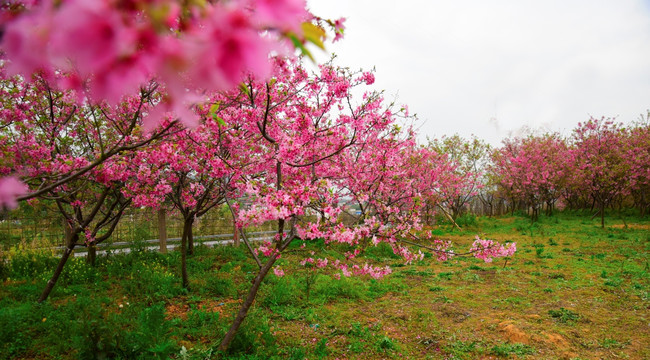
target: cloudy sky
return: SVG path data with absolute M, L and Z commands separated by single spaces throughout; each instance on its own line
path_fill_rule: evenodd
M 345 40 L 328 46 L 328 50 L 338 55 L 337 64 L 353 68 L 376 69 L 376 86 L 408 106 L 420 118 L 422 138 L 458 133 L 463 136 L 474 134 L 496 145 L 504 137 L 522 132 L 522 128 L 545 129 L 567 133 L 579 122 L 593 117 L 615 117 L 622 122 L 633 122 L 650 107 L 650 0 L 450 0 L 446 1 L 384 0 L 309 0 L 308 4 L 315 14 L 328 18 L 347 17 Z M 323 53 L 321 62 L 329 58 Z

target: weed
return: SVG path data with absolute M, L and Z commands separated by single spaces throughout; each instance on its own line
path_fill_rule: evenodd
M 394 341 L 387 336 L 383 336 L 377 341 L 377 345 L 380 350 L 387 352 L 387 351 L 391 351 L 396 349 L 396 345 Z
M 558 310 L 549 310 L 549 315 L 553 318 L 557 319 L 561 323 L 567 324 L 571 324 L 577 321 L 581 318 L 579 314 L 568 309 L 562 307 Z
M 461 341 L 457 340 L 449 343 L 444 347 L 444 351 L 448 353 L 456 358 L 465 359 L 469 359 L 476 357 L 470 354 L 481 353 L 483 352 L 482 344 L 476 341 Z
M 446 280 L 451 280 L 454 273 L 452 272 L 441 272 L 436 275 L 441 279 Z
M 528 345 L 522 344 L 513 344 L 507 343 L 505 344 L 501 344 L 493 346 L 490 350 L 491 353 L 495 355 L 505 357 L 509 357 L 512 355 L 522 356 L 527 355 L 531 355 L 535 354 L 535 349 Z
M 271 282 L 264 290 L 264 294 L 262 302 L 263 305 L 267 306 L 276 305 L 274 306 L 283 305 L 289 305 L 295 303 L 298 298 L 300 293 L 296 279 L 287 276 L 279 278 L 276 277 L 269 280 Z
M 615 278 L 612 278 L 605 280 L 603 284 L 606 286 L 613 287 L 620 287 L 620 286 L 623 282 L 624 281 L 617 277 L 613 277 Z
M 316 345 L 313 352 L 319 359 L 325 358 L 329 354 L 329 350 L 327 346 L 328 345 L 327 338 L 321 338 Z
M 211 296 L 232 296 L 236 294 L 234 282 L 231 278 L 227 278 L 220 276 L 209 277 L 206 281 L 205 290 Z
M 548 253 L 544 254 L 545 249 L 542 247 L 538 247 L 536 250 L 536 256 L 541 259 L 553 259 L 553 255 L 550 253 Z
M 627 342 L 621 342 L 615 339 L 610 338 L 606 338 L 599 342 L 600 347 L 607 349 L 621 349 L 626 347 L 629 343 L 629 341 Z

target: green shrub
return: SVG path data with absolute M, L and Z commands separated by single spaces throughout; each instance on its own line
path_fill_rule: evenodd
M 557 319 L 560 323 L 572 323 L 580 319 L 580 315 L 568 309 L 562 307 L 558 310 L 549 310 L 549 315 L 553 318 Z
M 19 250 L 7 257 L 8 263 L 5 271 L 8 278 L 15 279 L 24 279 L 31 280 L 35 278 L 43 276 L 45 274 L 51 275 L 51 273 L 58 263 L 59 259 L 44 251 Z

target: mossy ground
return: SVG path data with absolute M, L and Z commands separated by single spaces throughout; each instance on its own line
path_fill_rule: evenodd
M 503 359 L 650 359 L 650 259 L 650 221 L 633 217 L 623 220 L 608 219 L 605 230 L 585 215 L 566 213 L 541 219 L 533 225 L 526 217 L 481 218 L 467 222 L 462 232 L 445 225 L 433 228 L 437 237 L 453 240 L 458 250 L 468 249 L 475 235 L 501 241 L 517 241 L 518 251 L 511 259 L 487 263 L 471 258 L 456 258 L 443 263 L 430 258 L 405 267 L 386 245 L 369 249 L 359 261 L 392 266 L 393 273 L 381 280 L 362 278 L 335 279 L 331 271 L 318 272 L 296 264 L 314 250 L 317 257 L 341 257 L 337 249 L 325 249 L 322 243 L 312 244 L 301 250 L 298 243 L 279 261 L 287 276 L 269 275 L 230 353 L 218 355 L 215 350 L 255 274 L 256 266 L 242 247 L 199 248 L 189 261 L 190 291 L 180 289 L 178 252 L 162 255 L 145 251 L 99 258 L 96 268 L 86 265 L 82 259 L 72 259 L 47 303 L 34 303 L 57 261 L 48 253 L 17 253 L 0 269 L 3 281 L 0 291 L 0 358 L 66 359 L 71 358 L 154 358 L 327 359 Z

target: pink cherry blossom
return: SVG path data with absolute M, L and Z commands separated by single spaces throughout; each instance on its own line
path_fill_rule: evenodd
M 18 205 L 17 201 L 17 197 L 24 195 L 28 192 L 28 187 L 16 177 L 11 176 L 9 177 L 0 178 L 0 208 L 15 209 Z

